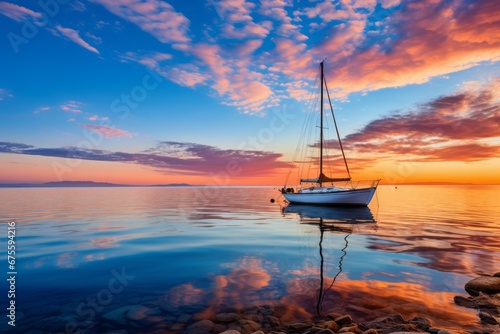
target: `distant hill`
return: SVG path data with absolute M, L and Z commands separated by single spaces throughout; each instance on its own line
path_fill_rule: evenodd
M 150 185 L 150 187 L 185 187 L 194 186 L 189 184 L 183 183 L 173 183 L 171 184 L 166 184 Z
M 139 187 L 141 186 L 132 185 L 116 184 L 104 182 L 84 181 L 62 181 L 58 182 L 51 182 L 36 184 L 38 183 L 14 183 L 10 184 L 6 183 L 4 184 L 0 184 L 0 188 L 24 188 L 47 187 Z M 148 185 L 151 187 L 182 187 L 193 186 L 188 184 L 182 183 L 173 183 L 175 184 L 153 185 Z
M 24 187 L 122 187 L 127 185 L 122 185 L 103 182 L 83 181 L 61 181 L 59 182 L 51 182 L 36 184 L 38 183 L 26 183 L 4 184 L 0 184 L 0 187 L 6 188 L 11 187 L 21 188 Z

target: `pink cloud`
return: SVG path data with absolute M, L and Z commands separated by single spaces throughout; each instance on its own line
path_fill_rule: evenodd
M 85 41 L 79 36 L 79 32 L 70 28 L 65 28 L 57 24 L 56 28 L 58 32 L 72 41 L 86 49 L 99 55 L 99 51 L 95 48 L 93 47 Z
M 232 69 L 226 65 L 226 59 L 220 55 L 221 51 L 218 45 L 203 44 L 199 44 L 193 49 L 193 53 L 207 64 L 210 69 L 214 79 L 215 83 L 214 88 L 222 95 L 228 92 L 230 88 L 230 83 L 229 76 L 232 72 Z
M 295 79 L 305 79 L 310 80 L 316 75 L 318 64 L 313 59 L 313 54 L 307 49 L 307 45 L 304 43 L 300 43 L 287 39 L 275 39 L 275 51 L 276 56 L 279 61 L 275 62 L 272 68 L 273 71 L 278 71 Z
M 238 46 L 235 50 L 240 58 L 240 59 L 244 60 L 248 60 L 251 55 L 258 49 L 262 46 L 263 42 L 262 40 L 254 40 L 252 39 L 245 42 Z
M 330 0 L 325 0 L 318 3 L 316 6 L 307 8 L 305 9 L 305 13 L 309 18 L 313 18 L 317 17 L 321 18 L 324 23 L 328 23 L 334 20 L 344 21 L 349 19 L 353 17 L 359 17 L 359 15 L 354 12 L 352 7 L 347 6 L 345 4 L 341 7 L 335 4 Z
M 100 120 L 103 121 L 108 120 L 108 117 L 99 117 L 98 115 L 94 115 L 86 118 L 89 119 L 87 120 L 94 121 Z
M 139 26 L 142 30 L 150 34 L 163 43 L 189 43 L 190 39 L 187 34 L 189 27 L 189 21 L 185 16 L 178 12 L 169 4 L 163 1 L 157 0 L 91 0 L 91 1 L 102 5 L 111 12 L 116 15 Z
M 269 21 L 265 21 L 259 24 L 255 23 L 251 15 L 252 11 L 256 5 L 245 0 L 222 0 L 214 3 L 218 14 L 222 22 L 222 29 L 224 37 L 238 39 L 242 39 L 252 37 L 258 37 L 263 38 L 268 35 L 272 27 L 272 23 Z
M 21 22 L 25 19 L 29 17 L 34 18 L 41 18 L 42 14 L 39 13 L 24 7 L 6 2 L 0 2 L 0 13 L 16 21 Z
M 121 137 L 127 137 L 129 138 L 134 136 L 130 133 L 124 130 L 119 129 L 109 126 L 105 125 L 87 124 L 81 124 L 80 126 L 84 128 L 95 132 L 99 134 L 100 134 L 106 138 Z
M 79 102 L 71 100 L 66 103 L 61 105 L 60 108 L 62 110 L 77 114 L 80 113 L 81 113 L 81 111 L 80 109 L 83 104 L 80 102 Z
M 192 87 L 205 82 L 208 80 L 207 76 L 204 74 L 197 68 L 194 66 L 187 65 L 182 67 L 172 68 L 166 71 L 162 71 L 163 76 L 172 81 L 178 84 L 183 86 Z
M 257 73 L 247 69 L 248 62 L 239 59 L 233 60 L 229 57 L 223 55 L 223 51 L 218 45 L 200 44 L 193 49 L 194 54 L 208 65 L 213 83 L 213 87 L 221 96 L 229 98 L 230 101 L 224 104 L 236 106 L 248 113 L 257 113 L 261 111 L 264 105 L 273 94 L 272 90 L 265 84 L 261 80 L 261 76 Z M 239 51 L 244 54 L 260 46 L 260 41 L 248 41 Z
M 308 37 L 300 32 L 301 27 L 294 24 L 285 7 L 291 6 L 292 5 L 282 0 L 261 0 L 261 6 L 259 11 L 262 15 L 267 16 L 276 20 L 280 22 L 280 24 L 276 30 L 276 32 L 279 36 L 286 37 L 290 37 L 294 39 L 299 41 L 303 41 L 308 39 Z

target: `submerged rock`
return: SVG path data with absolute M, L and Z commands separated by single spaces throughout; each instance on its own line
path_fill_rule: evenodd
M 353 320 L 351 316 L 349 315 L 343 315 L 334 319 L 334 320 L 338 325 L 342 327 L 353 322 Z
M 472 296 L 478 296 L 480 292 L 482 292 L 491 295 L 500 293 L 500 277 L 490 276 L 482 276 L 471 280 L 465 286 L 465 290 Z
M 220 313 L 215 316 L 217 320 L 217 321 L 221 322 L 228 323 L 236 321 L 240 319 L 240 317 L 238 314 L 234 313 Z
M 480 311 L 479 314 L 479 316 L 482 322 L 487 324 L 496 325 L 500 325 L 500 317 L 496 317 L 486 312 Z
M 489 295 L 479 291 L 478 296 L 470 297 L 455 296 L 454 299 L 455 304 L 465 307 L 479 310 L 479 317 L 483 324 L 496 325 L 500 325 L 500 293 Z
M 288 325 L 287 330 L 288 328 L 288 332 L 294 332 L 301 333 L 315 326 L 314 325 L 313 323 L 291 323 L 293 324 Z
M 138 305 L 127 305 L 103 314 L 102 318 L 114 322 L 124 325 L 128 324 L 127 323 L 127 313 L 128 313 L 130 309 L 138 307 Z
M 247 320 L 243 319 L 239 321 L 238 324 L 241 329 L 242 333 L 247 334 L 253 333 L 261 328 L 260 324 L 257 323 L 251 320 Z
M 210 320 L 202 320 L 192 324 L 187 328 L 189 329 L 198 328 L 202 329 L 213 330 L 214 326 L 214 323 Z

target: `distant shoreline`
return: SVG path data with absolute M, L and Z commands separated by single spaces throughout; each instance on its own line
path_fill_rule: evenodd
M 63 181 L 59 182 L 35 183 L 11 183 L 13 184 L 6 183 L 0 184 L 0 188 L 39 188 L 78 187 L 95 187 L 93 188 L 102 187 L 195 187 L 200 185 L 195 185 L 180 183 L 167 184 L 149 185 L 135 185 L 117 184 L 104 182 L 82 181 Z
M 258 185 L 254 186 L 242 185 L 225 186 L 219 185 L 196 185 L 184 183 L 159 184 L 147 185 L 140 185 L 118 184 L 105 182 L 83 181 L 62 181 L 58 182 L 34 183 L 0 183 L 0 188 L 64 188 L 79 187 L 94 188 L 117 187 L 224 187 L 222 188 L 231 187 L 275 187 L 279 188 L 282 186 L 276 185 Z M 442 182 L 444 183 L 430 182 L 417 182 L 415 183 L 389 184 L 380 184 L 380 186 L 396 187 L 409 186 L 484 186 L 497 186 L 500 184 L 483 184 Z

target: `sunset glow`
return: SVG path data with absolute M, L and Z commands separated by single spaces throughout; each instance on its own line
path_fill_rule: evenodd
M 3 28 L 0 87 L 0 183 L 37 183 L 74 180 L 140 185 L 183 183 L 199 185 L 283 185 L 289 171 L 320 61 L 325 60 L 325 74 L 353 179 L 381 179 L 384 184 L 421 183 L 455 183 L 500 184 L 500 30 L 500 3 L 495 0 L 422 0 L 369 0 L 271 1 L 223 0 L 202 2 L 195 6 L 186 1 L 138 0 L 117 0 L 55 1 L 0 1 L 0 23 Z

